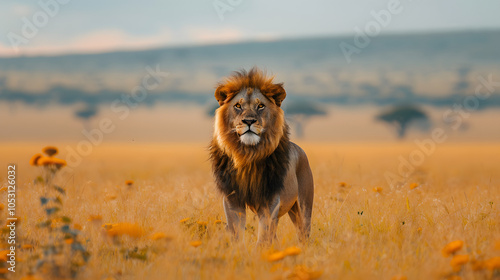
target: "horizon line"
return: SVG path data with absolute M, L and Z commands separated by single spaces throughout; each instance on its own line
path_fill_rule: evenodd
M 267 38 L 254 38 L 238 40 L 230 40 L 223 42 L 182 43 L 177 43 L 165 45 L 153 45 L 141 48 L 141 47 L 127 47 L 110 50 L 103 49 L 85 52 L 77 50 L 62 51 L 35 53 L 27 53 L 8 55 L 0 54 L 0 59 L 33 58 L 39 58 L 73 56 L 98 55 L 119 53 L 136 52 L 141 52 L 170 49 L 183 48 L 192 48 L 214 46 L 223 46 L 256 43 L 287 41 L 320 39 L 335 38 L 350 37 L 356 35 L 352 33 L 340 33 L 338 34 L 316 34 L 312 35 L 283 37 Z M 468 29 L 451 29 L 429 30 L 390 31 L 379 35 L 376 37 L 386 37 L 412 35 L 428 35 L 451 34 L 463 33 L 482 32 L 500 32 L 500 28 L 472 28 Z

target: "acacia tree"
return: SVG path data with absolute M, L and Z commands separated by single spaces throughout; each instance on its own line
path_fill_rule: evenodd
M 404 138 L 408 129 L 412 125 L 421 124 L 425 124 L 425 129 L 427 129 L 429 122 L 429 118 L 426 113 L 422 110 L 416 107 L 409 105 L 404 105 L 395 107 L 376 116 L 376 120 L 382 121 L 387 123 L 395 127 L 399 139 Z
M 305 101 L 293 101 L 288 103 L 285 110 L 286 114 L 294 125 L 296 130 L 296 134 L 298 138 L 303 138 L 304 134 L 304 127 L 309 120 L 313 117 L 318 116 L 324 116 L 328 113 L 324 109 L 317 105 L 311 102 Z
M 85 128 L 88 129 L 90 128 L 90 119 L 97 115 L 98 111 L 96 107 L 94 106 L 86 106 L 83 108 L 79 109 L 74 112 L 74 114 L 77 118 L 82 120 Z

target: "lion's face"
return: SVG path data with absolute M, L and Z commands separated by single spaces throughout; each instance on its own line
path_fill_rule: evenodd
M 215 97 L 220 106 L 216 111 L 214 135 L 214 140 L 218 147 L 226 154 L 231 156 L 236 165 L 264 158 L 272 153 L 277 147 L 287 130 L 283 111 L 280 107 L 282 102 L 286 98 L 286 93 L 281 83 L 275 84 L 272 77 L 266 77 L 262 71 L 255 68 L 248 72 L 236 72 L 223 83 L 220 83 L 215 92 Z
M 244 145 L 256 145 L 260 142 L 262 134 L 266 132 L 266 126 L 273 125 L 272 120 L 277 118 L 271 118 L 275 114 L 273 106 L 277 107 L 269 101 L 260 91 L 248 89 L 250 90 L 243 90 L 238 94 L 226 105 L 230 107 L 228 110 L 229 120 L 231 120 L 231 126 L 239 138 L 240 142 Z
M 217 134 L 222 134 L 232 140 L 236 140 L 240 145 L 249 146 L 256 146 L 265 142 L 263 139 L 273 139 L 282 135 L 283 119 L 283 110 L 272 102 L 257 89 L 248 89 L 244 88 L 229 101 L 217 110 L 216 119 L 216 124 Z M 274 135 L 267 135 L 270 133 L 274 133 Z

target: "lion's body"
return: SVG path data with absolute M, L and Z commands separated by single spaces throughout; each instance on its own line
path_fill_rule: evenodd
M 259 70 L 253 69 L 248 73 L 237 73 L 217 88 L 216 97 L 221 106 L 216 113 L 214 136 L 210 148 L 210 154 L 217 186 L 224 196 L 224 206 L 229 229 L 239 236 L 245 225 L 245 210 L 247 206 L 259 216 L 259 242 L 269 241 L 274 234 L 279 218 L 288 212 L 302 239 L 309 235 L 314 189 L 312 175 L 307 158 L 303 150 L 289 140 L 289 131 L 280 105 L 286 94 L 281 84 L 272 84 L 272 78 L 266 78 Z

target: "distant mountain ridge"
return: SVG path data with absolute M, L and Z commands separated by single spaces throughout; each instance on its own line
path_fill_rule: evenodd
M 398 35 L 381 35 L 372 39 L 369 45 L 351 57 L 352 62 L 348 63 L 339 47 L 342 42 L 352 43 L 354 36 L 281 40 L 265 42 L 246 42 L 233 44 L 166 48 L 138 51 L 124 51 L 96 54 L 77 54 L 54 56 L 0 58 L 0 102 L 18 102 L 41 106 L 54 103 L 63 106 L 82 104 L 92 108 L 107 104 L 131 92 L 141 81 L 146 74 L 145 67 L 158 67 L 169 73 L 169 78 L 152 91 L 141 104 L 150 105 L 172 102 L 191 102 L 202 104 L 213 102 L 213 89 L 218 80 L 236 70 L 256 65 L 276 75 L 277 81 L 283 81 L 291 99 L 310 98 L 319 102 L 356 105 L 363 104 L 387 105 L 397 103 L 411 103 L 438 106 L 448 106 L 472 94 L 478 83 L 478 77 L 492 75 L 495 80 L 500 80 L 500 30 L 494 31 L 471 31 L 444 33 Z M 492 96 L 480 104 L 480 108 L 500 106 L 500 89 L 496 89 Z

